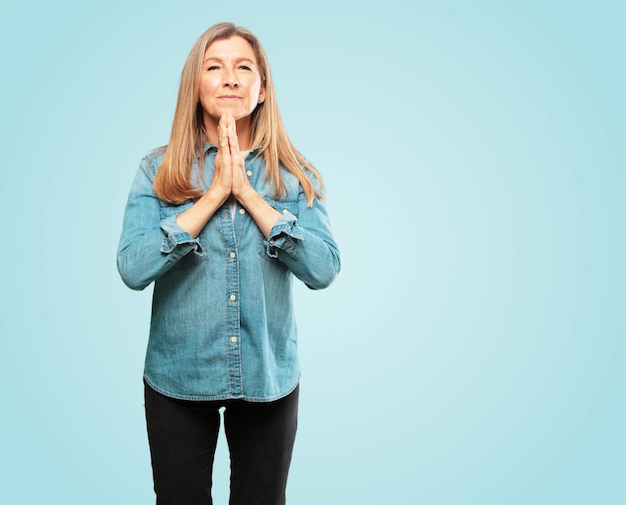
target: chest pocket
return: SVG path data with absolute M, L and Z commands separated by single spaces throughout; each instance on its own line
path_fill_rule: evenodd
M 298 218 L 298 202 L 294 200 L 273 200 L 268 198 L 264 198 L 267 203 L 282 214 L 291 214 L 297 218 Z M 258 253 L 261 258 L 270 263 L 283 265 L 282 264 L 279 259 L 268 255 L 266 242 L 263 234 L 259 231 Z
M 290 213 L 297 218 L 298 216 L 298 202 L 290 200 L 270 200 L 266 198 L 265 200 L 275 209 L 284 214 Z
M 176 270 L 190 270 L 205 262 L 208 259 L 206 237 L 203 229 L 197 239 L 201 246 L 204 253 L 200 254 L 192 250 L 176 262 L 171 269 Z M 160 214 L 161 220 L 169 218 L 173 216 L 177 216 L 192 206 L 194 202 L 190 200 L 180 205 L 170 205 L 162 203 L 160 209 Z

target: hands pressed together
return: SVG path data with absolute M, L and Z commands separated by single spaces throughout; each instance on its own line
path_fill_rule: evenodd
M 213 180 L 209 191 L 215 191 L 225 199 L 233 196 L 243 203 L 245 193 L 254 190 L 250 184 L 245 172 L 244 158 L 240 151 L 235 120 L 231 114 L 223 114 L 220 119 L 218 126 L 218 151 L 215 159 Z
M 177 216 L 177 224 L 193 236 L 197 237 L 216 210 L 233 196 L 249 213 L 264 236 L 268 238 L 273 226 L 281 215 L 278 211 L 269 205 L 256 191 L 249 182 L 245 170 L 244 158 L 240 151 L 235 120 L 232 114 L 222 114 L 218 126 L 218 150 L 214 162 L 214 171 L 212 183 L 207 192 L 192 206 Z

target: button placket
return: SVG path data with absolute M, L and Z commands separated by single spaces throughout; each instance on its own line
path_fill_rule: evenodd
M 243 394 L 242 371 L 241 338 L 240 306 L 239 299 L 239 267 L 237 241 L 234 227 L 236 226 L 225 206 L 222 219 L 220 221 L 222 245 L 227 252 L 224 256 L 224 265 L 226 270 L 225 299 L 226 306 L 225 317 L 225 333 L 224 338 L 227 344 L 226 354 L 229 394 L 233 397 L 238 397 Z M 238 213 L 242 214 L 241 208 Z

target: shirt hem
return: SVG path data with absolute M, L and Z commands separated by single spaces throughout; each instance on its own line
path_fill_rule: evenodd
M 244 395 L 187 395 L 173 392 L 165 390 L 153 384 L 144 374 L 143 379 L 146 385 L 155 391 L 163 395 L 174 399 L 192 401 L 213 401 L 236 400 L 241 400 L 253 403 L 265 403 L 279 400 L 289 395 L 298 387 L 300 380 L 300 376 L 299 374 L 294 384 L 286 391 L 274 396 L 266 397 L 251 397 Z

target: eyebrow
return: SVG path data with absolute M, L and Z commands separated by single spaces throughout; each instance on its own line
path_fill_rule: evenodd
M 239 57 L 241 58 L 236 58 L 234 62 L 239 63 L 243 61 L 249 62 L 256 65 L 255 61 L 249 58 L 245 57 Z M 218 57 L 209 57 L 205 59 L 203 63 L 205 63 L 211 60 L 217 61 L 219 62 L 223 62 L 223 59 Z

